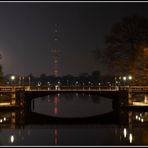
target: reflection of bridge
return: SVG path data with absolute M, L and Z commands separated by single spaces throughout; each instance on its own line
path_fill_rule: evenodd
M 23 128 L 26 125 L 30 125 L 35 124 L 35 125 L 39 124 L 59 125 L 74 125 L 79 124 L 77 125 L 84 124 L 82 125 L 89 124 L 120 124 L 120 119 L 119 113 L 118 113 L 115 111 L 99 115 L 84 117 L 77 117 L 73 118 L 67 117 L 58 117 L 54 116 L 46 115 L 41 114 L 22 109 L 17 109 L 19 110 L 1 110 L 0 113 L 0 128 L 15 128 L 19 127 Z M 126 124 L 128 124 L 128 118 L 126 118 Z
M 25 125 L 31 125 L 35 124 L 35 125 L 39 124 L 52 125 L 80 125 L 95 124 L 93 125 L 99 124 L 97 125 L 104 124 L 114 124 L 121 125 L 121 126 L 125 125 L 130 127 L 131 126 L 137 125 L 142 123 L 143 125 L 144 123 L 147 124 L 148 122 L 148 115 L 146 115 L 145 119 L 142 115 L 147 114 L 144 112 L 126 111 L 121 110 L 120 112 L 116 112 L 114 109 L 112 112 L 104 113 L 106 114 L 97 115 L 93 116 L 72 118 L 68 117 L 61 117 L 46 115 L 41 114 L 24 110 L 25 109 L 20 109 L 16 110 L 1 110 L 0 113 L 0 128 L 24 128 Z M 142 120 L 139 120 L 139 116 L 140 118 Z
M 0 111 L 0 128 L 3 129 L 8 129 L 8 137 L 7 134 L 3 137 L 3 130 L 1 131 L 2 133 L 1 142 L 4 137 L 5 140 L 9 140 L 10 143 L 11 141 L 11 146 L 14 142 L 15 146 L 19 140 L 20 143 L 20 139 L 26 139 L 26 135 L 28 139 L 29 139 L 35 136 L 35 140 L 38 136 L 37 137 L 36 127 L 38 130 L 38 125 L 42 127 L 41 133 L 39 133 L 41 136 L 45 134 L 48 138 L 48 140 L 53 141 L 55 145 L 61 141 L 63 142 L 62 136 L 63 138 L 64 132 L 63 132 L 66 128 L 66 134 L 68 129 L 74 128 L 74 135 L 75 135 L 77 131 L 75 130 L 80 129 L 82 130 L 87 128 L 88 130 L 88 134 L 91 134 L 91 128 L 98 132 L 97 128 L 101 128 L 101 132 L 100 131 L 100 129 L 97 136 L 97 140 L 98 140 L 98 134 L 103 133 L 104 129 L 106 129 L 105 131 L 107 131 L 105 135 L 108 134 L 110 139 L 110 133 L 113 130 L 108 130 L 114 128 L 116 129 L 113 131 L 116 136 L 120 138 L 120 140 L 124 140 L 124 144 L 126 139 L 127 140 L 131 143 L 137 140 L 138 136 L 137 137 L 137 133 L 140 133 L 140 137 L 140 138 L 144 138 L 147 140 L 146 128 L 148 123 L 148 115 L 147 113 L 135 112 L 124 112 L 124 117 L 123 115 L 123 111 L 122 113 L 117 115 L 117 113 L 116 112 L 112 112 L 101 115 L 96 116 L 87 118 L 79 118 L 81 119 L 73 118 L 75 119 L 58 118 L 40 114 L 32 112 L 33 113 L 26 114 L 24 110 L 10 111 L 6 110 L 8 111 Z M 46 132 L 51 135 L 50 136 L 46 135 L 47 134 L 42 132 Z M 35 135 L 34 132 L 34 126 L 35 128 Z M 140 127 L 140 132 L 139 132 L 139 128 L 136 127 Z M 87 134 L 87 131 L 83 133 Z M 101 135 L 101 137 L 105 134 Z
M 10 110 L 10 112 L 14 112 L 9 115 L 9 119 L 13 119 L 11 120 L 4 121 L 4 126 L 8 125 L 10 121 L 11 125 L 13 125 L 17 122 L 13 122 L 15 117 L 17 117 L 16 121 L 24 124 L 37 124 L 35 123 L 44 124 L 49 124 L 47 123 L 54 124 L 64 124 L 62 123 L 70 124 L 74 124 L 79 123 L 77 124 L 83 123 L 81 124 L 90 123 L 104 123 L 102 124 L 109 123 L 118 123 L 122 122 L 123 123 L 122 119 L 127 119 L 123 122 L 127 123 L 129 119 L 129 115 L 126 113 L 127 114 L 122 114 L 120 107 L 120 105 L 118 106 L 119 101 L 123 101 L 121 100 L 124 99 L 128 100 L 128 98 L 129 92 L 133 92 L 130 94 L 139 93 L 147 93 L 148 91 L 148 87 L 99 87 L 86 88 L 88 87 L 82 88 L 70 88 L 62 87 L 58 89 L 51 88 L 47 87 L 47 88 L 28 87 L 23 87 L 15 86 L 11 87 L 5 86 L 7 87 L 2 86 L 4 87 L 0 87 L 0 92 L 3 93 L 8 93 L 12 94 L 14 100 L 15 98 L 16 105 L 20 106 L 20 104 L 17 104 L 18 100 L 26 100 L 25 105 L 25 109 L 21 107 L 21 111 L 16 110 L 20 112 L 15 113 L 15 110 Z M 117 105 L 116 106 L 113 111 L 113 112 L 101 115 L 94 116 L 90 117 L 80 118 L 66 118 L 54 117 L 40 114 L 32 112 L 31 107 L 31 99 L 36 97 L 39 96 L 45 96 L 49 94 L 57 94 L 60 93 L 86 93 L 105 96 L 111 97 L 113 101 L 113 105 Z M 3 108 L 0 107 L 2 112 L 7 110 L 9 108 L 5 108 L 5 110 L 2 110 Z M 124 116 L 126 118 L 121 118 Z M 120 99 L 121 96 L 122 99 Z M 1 118 L 0 121 L 1 123 Z

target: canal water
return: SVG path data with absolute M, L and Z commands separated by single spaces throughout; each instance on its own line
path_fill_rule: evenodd
M 56 94 L 43 97 L 36 98 L 31 101 L 31 108 L 23 110 L 0 110 L 0 145 L 5 146 L 46 146 L 112 146 L 116 145 L 120 146 L 127 145 L 125 146 L 140 145 L 144 146 L 148 145 L 148 112 L 142 111 L 116 110 L 112 109 L 112 100 L 108 98 L 101 97 L 96 95 L 84 94 Z

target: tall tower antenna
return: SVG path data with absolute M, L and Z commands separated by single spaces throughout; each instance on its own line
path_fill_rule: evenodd
M 51 51 L 53 59 L 52 63 L 53 61 L 53 75 L 56 77 L 60 76 L 59 75 L 59 59 L 60 55 L 59 44 L 59 28 L 58 24 L 55 24 L 54 28 L 53 41 L 53 47 Z

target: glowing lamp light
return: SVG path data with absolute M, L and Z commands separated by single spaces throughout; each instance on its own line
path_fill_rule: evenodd
M 144 121 L 143 117 L 141 120 L 142 124 Z
M 128 79 L 131 80 L 132 80 L 132 76 L 129 76 Z
M 124 76 L 123 79 L 124 80 L 128 79 Z
M 15 80 L 15 76 L 13 74 L 11 77 L 11 80 Z

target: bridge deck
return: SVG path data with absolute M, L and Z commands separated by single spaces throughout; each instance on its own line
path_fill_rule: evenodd
M 28 86 L 0 86 L 0 92 L 14 92 L 22 90 L 23 91 L 60 91 L 58 92 L 63 91 L 85 91 L 83 92 L 90 91 L 116 91 L 125 90 L 133 92 L 148 92 L 148 86 L 110 86 L 112 87 L 106 86 L 99 86 L 87 87 L 89 86 L 81 87 L 65 87 L 63 86 L 58 88 L 50 87 L 44 87 Z
M 42 87 L 24 86 L 0 86 L 0 93 L 12 93 L 13 98 L 17 95 L 13 94 L 19 91 L 23 91 L 27 94 L 24 95 L 32 96 L 30 98 L 33 96 L 37 96 L 38 97 L 40 95 L 46 95 L 50 93 L 67 93 L 71 92 L 76 93 L 82 92 L 80 93 L 96 93 L 99 95 L 103 95 L 104 97 L 108 97 L 114 99 L 120 96 L 120 92 L 122 96 L 122 91 L 123 93 L 123 95 L 126 94 L 124 97 L 126 97 L 127 98 L 129 102 L 129 96 L 128 97 L 127 94 L 129 95 L 131 93 L 131 94 L 142 93 L 148 93 L 148 86 L 114 86 L 110 87 L 106 86 L 96 87 L 76 87 L 62 87 L 56 88 L 46 87 Z M 143 106 L 148 108 L 148 104 L 147 104 L 140 102 L 133 102 L 133 100 L 131 102 L 133 107 L 134 106 Z M 5 106 L 11 106 L 9 105 L 2 105 Z M 124 90 L 126 91 L 126 93 L 123 91 Z

